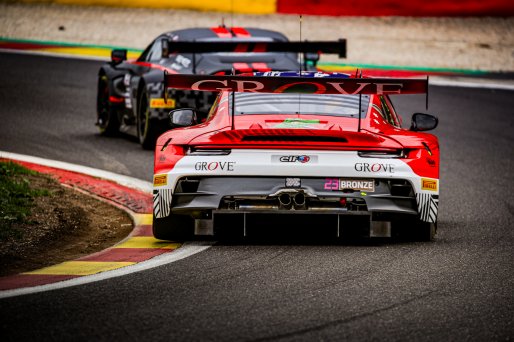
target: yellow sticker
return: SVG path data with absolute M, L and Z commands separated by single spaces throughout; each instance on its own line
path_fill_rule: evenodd
M 422 183 L 422 190 L 437 191 L 438 187 L 437 182 L 437 180 L 423 178 L 421 179 Z
M 173 99 L 167 99 L 165 103 L 165 100 L 162 98 L 152 98 L 150 102 L 150 108 L 175 108 L 175 100 Z
M 161 175 L 155 175 L 154 178 L 154 186 L 160 186 L 167 185 L 167 174 L 163 174 Z

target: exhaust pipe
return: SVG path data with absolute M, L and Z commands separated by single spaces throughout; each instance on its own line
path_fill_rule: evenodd
M 306 198 L 304 193 L 302 192 L 298 192 L 293 196 L 293 200 L 295 208 L 296 209 L 305 209 Z
M 292 202 L 290 194 L 286 193 L 283 193 L 279 195 L 278 199 L 281 207 L 287 209 L 291 209 L 292 205 Z
M 278 209 L 278 205 L 268 204 L 239 204 L 238 207 L 238 209 L 243 210 L 273 210 Z

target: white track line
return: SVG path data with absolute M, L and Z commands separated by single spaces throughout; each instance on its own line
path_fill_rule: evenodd
M 153 187 L 152 183 L 135 178 L 118 174 L 111 172 L 74 164 L 25 155 L 1 151 L 0 152 L 0 158 L 4 158 L 22 161 L 41 165 L 85 174 L 91 176 L 106 179 L 128 187 L 137 189 L 151 194 Z
M 10 290 L 0 291 L 0 299 L 5 298 L 42 292 L 91 283 L 99 281 L 122 276 L 146 270 L 178 261 L 203 251 L 211 247 L 214 242 L 188 242 L 172 252 L 160 255 L 146 261 L 141 262 L 134 265 L 128 266 L 113 270 L 63 281 L 49 284 L 31 287 Z
M 215 242 L 188 242 L 172 252 L 160 255 L 148 260 L 129 266 L 96 274 L 44 285 L 10 290 L 0 291 L 0 299 L 5 298 L 53 290 L 95 282 L 125 275 L 153 268 L 174 262 L 185 258 L 203 251 L 212 246 Z M 24 155 L 0 151 L 0 158 L 4 158 L 33 163 L 65 170 L 72 171 L 110 180 L 128 187 L 135 188 L 151 193 L 152 184 L 135 178 L 116 174 L 111 172 L 68 163 Z

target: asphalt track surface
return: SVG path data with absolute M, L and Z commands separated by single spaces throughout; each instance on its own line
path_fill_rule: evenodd
M 514 99 L 513 92 L 443 87 L 430 87 L 430 112 L 439 115 L 441 125 L 435 132 L 441 139 L 442 161 L 439 227 L 437 240 L 432 243 L 385 242 L 340 244 L 330 243 L 292 243 L 276 242 L 240 244 L 218 244 L 203 252 L 177 262 L 134 274 L 80 286 L 0 300 L 0 335 L 4 340 L 268 340 L 514 340 L 514 162 Z M 94 126 L 95 74 L 100 62 L 0 53 L 0 150 L 33 155 L 86 165 L 149 180 L 152 172 L 152 152 L 144 151 L 134 142 L 124 138 L 110 139 L 98 136 Z M 412 112 L 424 110 L 424 98 L 406 96 L 394 102 L 407 122 Z

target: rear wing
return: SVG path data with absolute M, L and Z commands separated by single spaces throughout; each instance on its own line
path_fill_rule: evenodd
M 304 53 L 315 53 L 336 54 L 341 58 L 346 58 L 346 39 L 341 39 L 334 41 L 299 41 L 281 42 L 273 41 L 269 42 L 263 41 L 247 41 L 239 39 L 235 39 L 232 41 L 213 41 L 191 42 L 167 41 L 169 53 L 206 53 L 227 52 L 246 53 L 251 52 L 255 53 L 264 52 L 281 52 Z
M 368 95 L 375 94 L 379 95 L 396 94 L 426 94 L 426 105 L 428 109 L 428 77 L 424 79 L 389 78 L 351 78 L 328 74 L 320 74 L 321 77 L 273 77 L 273 72 L 268 76 L 233 76 L 170 74 L 165 73 L 165 88 L 170 88 L 199 91 L 219 91 L 265 93 L 288 93 L 356 95 L 360 97 L 364 94 Z M 231 117 L 232 129 L 234 129 L 235 96 L 232 96 Z M 359 98 L 359 111 L 358 132 L 361 132 L 361 98 Z
M 368 94 L 428 94 L 428 77 L 424 79 L 392 78 L 354 78 L 332 77 L 280 77 L 258 76 L 216 76 L 180 74 L 165 74 L 165 84 L 167 88 L 203 91 L 221 91 L 267 93 L 294 93 L 355 95 Z

